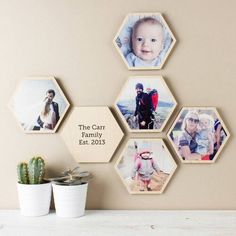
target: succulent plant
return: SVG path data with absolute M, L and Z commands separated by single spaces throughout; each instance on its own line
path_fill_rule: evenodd
M 78 166 L 73 169 L 69 169 L 65 171 L 63 171 L 62 176 L 48 179 L 48 180 L 52 181 L 56 184 L 61 185 L 79 185 L 87 183 L 91 178 L 92 180 L 92 175 L 90 172 L 86 171 L 82 171 L 78 170 L 81 168 Z
M 19 163 L 17 166 L 17 171 L 18 175 L 19 183 L 26 184 L 39 184 L 43 183 L 43 179 L 45 172 L 45 164 L 44 160 L 40 157 L 34 157 L 32 158 L 31 158 L 28 164 L 24 162 Z
M 27 163 L 23 162 L 21 164 L 20 162 L 17 166 L 17 171 L 19 183 L 24 184 L 28 184 L 29 182 L 28 171 L 28 167 Z
M 45 173 L 45 165 L 44 160 L 40 157 L 34 157 L 29 161 L 28 165 L 29 179 L 29 183 L 32 184 L 41 184 L 43 181 L 43 177 Z

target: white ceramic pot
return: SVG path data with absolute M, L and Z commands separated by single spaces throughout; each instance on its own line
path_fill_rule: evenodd
M 84 215 L 85 209 L 86 200 L 88 184 L 87 182 L 86 184 L 78 185 L 65 186 L 63 185 L 52 184 L 53 188 L 53 192 L 54 200 L 56 211 L 56 215 L 60 217 L 79 217 L 83 215 Z
M 51 200 L 51 194 L 52 190 L 51 183 L 37 184 L 22 184 L 18 183 L 17 185 L 19 202 L 20 206 L 21 214 L 25 216 L 40 216 L 45 215 L 49 213 L 50 204 Z

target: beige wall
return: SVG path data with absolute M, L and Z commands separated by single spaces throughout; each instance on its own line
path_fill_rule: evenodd
M 236 143 L 234 137 L 236 129 L 235 91 L 236 83 L 235 73 L 236 37 L 235 25 L 236 19 L 235 9 L 236 5 L 234 0 L 221 1 L 217 0 L 171 0 L 86 0 L 42 0 L 38 1 L 26 0 L 0 0 L 0 111 L 1 117 L 0 128 L 1 160 L 0 181 L 0 208 L 18 208 L 16 185 L 16 164 L 21 160 L 28 160 L 32 155 L 37 154 L 44 156 L 49 167 L 48 174 L 57 173 L 66 167 L 71 167 L 76 164 L 59 135 L 60 131 L 55 134 L 26 135 L 19 128 L 12 114 L 6 106 L 18 81 L 26 76 L 35 75 L 54 75 L 58 80 L 73 106 L 112 105 L 128 76 L 135 75 L 151 75 L 160 74 L 164 76 L 168 85 L 173 92 L 179 104 L 175 112 L 175 116 L 180 107 L 186 105 L 217 106 L 231 134 L 231 138 L 215 164 L 204 165 L 192 164 L 181 164 L 174 154 L 178 169 L 163 195 L 147 196 L 129 195 L 113 168 L 124 144 L 120 146 L 109 164 L 84 164 L 83 168 L 93 172 L 95 176 L 89 187 L 87 208 L 112 209 L 236 209 L 236 166 L 235 149 Z M 145 12 L 158 11 L 163 13 L 178 41 L 174 51 L 162 70 L 158 71 L 136 72 L 128 71 L 112 44 L 112 40 L 126 14 L 130 12 Z M 173 121 L 173 116 L 164 131 L 166 132 Z M 166 135 L 165 133 L 158 135 L 152 134 L 153 137 Z

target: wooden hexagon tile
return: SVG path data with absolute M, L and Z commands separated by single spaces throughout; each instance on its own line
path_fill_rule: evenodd
M 162 68 L 168 56 L 172 50 L 176 42 L 176 40 L 174 36 L 166 22 L 161 13 L 133 13 L 127 15 L 124 20 L 113 41 L 114 44 L 119 54 L 130 71 L 131 70 L 156 70 Z
M 120 142 L 123 136 L 123 133 L 108 107 L 75 107 L 72 111 L 65 124 L 62 130 L 61 135 L 68 148 L 76 161 L 85 163 L 86 162 L 109 162 L 113 154 Z
M 230 134 L 226 127 L 217 110 L 215 107 L 183 107 L 174 122 L 168 133 L 168 138 L 173 146 L 175 151 L 182 163 L 214 163 L 218 157 L 229 138 Z
M 12 111 L 15 116 L 20 127 L 25 133 L 55 133 L 57 129 L 68 109 L 70 105 L 68 101 L 63 92 L 59 86 L 55 78 L 51 76 L 49 77 L 29 77 L 20 81 L 19 85 L 12 97 L 9 103 L 9 107 Z
M 124 124 L 130 132 L 161 132 L 164 128 L 174 110 L 177 105 L 177 103 L 175 99 L 162 76 L 135 76 L 129 78 L 124 85 L 114 104 L 115 108 L 122 120 Z
M 124 148 L 123 152 L 115 164 L 115 168 L 121 180 L 130 194 L 161 194 L 164 190 L 172 177 L 177 167 L 175 162 L 168 149 L 162 139 L 154 139 L 140 138 L 138 139 L 129 139 L 129 140 Z

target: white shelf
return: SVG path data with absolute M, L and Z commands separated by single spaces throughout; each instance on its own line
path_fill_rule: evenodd
M 169 236 L 176 235 L 180 236 L 187 235 L 205 235 L 209 236 L 213 235 L 226 236 L 231 236 L 236 235 L 236 211 L 143 211 L 137 210 L 133 211 L 119 210 L 95 210 L 87 211 L 85 216 L 78 218 L 60 218 L 55 215 L 55 213 L 50 213 L 49 215 L 40 217 L 27 217 L 21 216 L 19 210 L 0 210 L 0 235 L 3 236 L 40 236 L 44 235 L 57 236 L 68 236 L 72 235 L 87 236 L 93 235 L 98 236 L 104 236 L 108 235 L 115 236 L 147 236 L 158 235 L 163 236 L 167 235 Z

